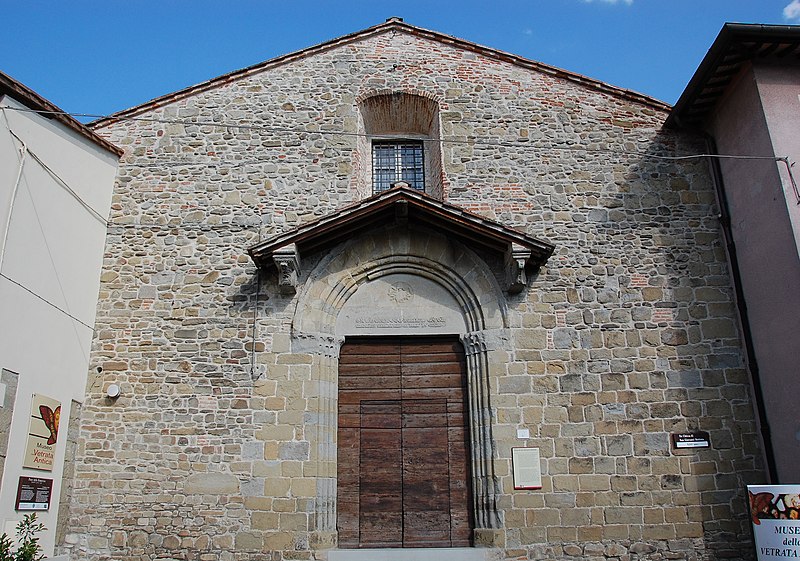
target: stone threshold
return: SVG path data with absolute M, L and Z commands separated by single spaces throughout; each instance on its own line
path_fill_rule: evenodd
M 485 561 L 496 558 L 491 554 L 494 550 L 486 548 L 394 548 L 392 549 L 372 549 L 328 550 L 328 561 Z

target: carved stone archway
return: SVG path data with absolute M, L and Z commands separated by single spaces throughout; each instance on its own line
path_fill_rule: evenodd
M 500 539 L 502 521 L 497 506 L 500 485 L 494 471 L 494 449 L 488 376 L 495 365 L 504 364 L 510 350 L 509 323 L 504 293 L 515 294 L 524 290 L 530 274 L 547 261 L 555 246 L 401 184 L 253 246 L 247 251 L 261 269 L 278 271 L 278 290 L 286 296 L 297 295 L 292 324 L 291 352 L 312 356 L 312 380 L 303 386 L 308 403 L 307 424 L 315 426 L 309 468 L 305 473 L 317 479 L 315 513 L 311 527 L 314 549 L 335 546 L 336 526 L 336 460 L 338 356 L 347 330 L 337 321 L 344 308 L 361 288 L 391 276 L 420 279 L 445 296 L 454 315 L 443 314 L 453 322 L 427 322 L 427 334 L 458 335 L 466 352 L 468 405 L 472 447 L 471 458 L 476 544 L 493 545 Z M 380 324 L 376 332 L 362 331 L 359 335 L 381 334 Z M 435 329 L 436 325 L 444 325 L 444 331 Z
M 442 333 L 459 335 L 467 356 L 467 393 L 472 453 L 473 508 L 476 526 L 476 542 L 485 542 L 480 533 L 500 529 L 501 521 L 497 506 L 499 482 L 494 472 L 494 446 L 492 436 L 492 416 L 489 392 L 489 370 L 493 360 L 502 361 L 509 343 L 507 314 L 505 299 L 495 278 L 485 263 L 469 249 L 444 237 L 407 229 L 392 233 L 381 229 L 338 248 L 310 271 L 300 292 L 293 322 L 292 352 L 308 353 L 314 356 L 312 378 L 317 391 L 315 418 L 317 422 L 312 457 L 318 467 L 314 530 L 322 535 L 335 533 L 336 529 L 336 460 L 338 351 L 348 333 L 337 321 L 346 305 L 362 289 L 385 278 L 404 276 L 416 277 L 445 291 L 457 305 L 460 322 L 447 322 Z M 368 329 L 358 334 L 374 334 Z M 459 323 L 458 333 L 451 331 Z M 425 333 L 435 333 L 435 327 Z

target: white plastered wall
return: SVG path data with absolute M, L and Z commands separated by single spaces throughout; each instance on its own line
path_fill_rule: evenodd
M 0 243 L 3 249 L 0 265 L 0 367 L 20 374 L 11 425 L 7 458 L 0 488 L 0 531 L 10 532 L 25 513 L 14 511 L 19 476 L 53 478 L 53 486 L 50 510 L 37 515 L 47 528 L 41 542 L 47 555 L 53 552 L 68 424 L 72 399 L 82 403 L 84 397 L 106 231 L 105 220 L 108 216 L 117 164 L 117 157 L 56 121 L 29 111 L 8 96 L 0 99 Z M 31 411 L 31 397 L 34 392 L 61 401 L 61 417 L 53 472 L 22 468 Z

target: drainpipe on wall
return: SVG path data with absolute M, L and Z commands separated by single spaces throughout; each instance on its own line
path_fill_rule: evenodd
M 709 161 L 718 205 L 720 212 L 720 219 L 726 251 L 730 265 L 733 286 L 735 293 L 735 301 L 745 349 L 745 359 L 750 372 L 751 389 L 755 400 L 754 404 L 760 430 L 763 454 L 769 479 L 768 483 L 776 484 L 780 483 L 777 474 L 769 424 L 766 414 L 758 364 L 754 349 L 752 333 L 750 327 L 746 302 L 741 283 L 741 276 L 735 244 L 732 233 L 729 208 L 722 175 L 719 158 L 711 157 Z M 709 154 L 718 154 L 716 144 L 712 136 L 704 133 L 705 140 Z

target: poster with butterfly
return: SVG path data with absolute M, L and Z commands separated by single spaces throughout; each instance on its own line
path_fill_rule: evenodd
M 60 402 L 45 396 L 33 394 L 29 430 L 26 451 L 22 467 L 48 471 L 52 471 L 54 462 L 56 445 L 58 438 L 61 408 Z

